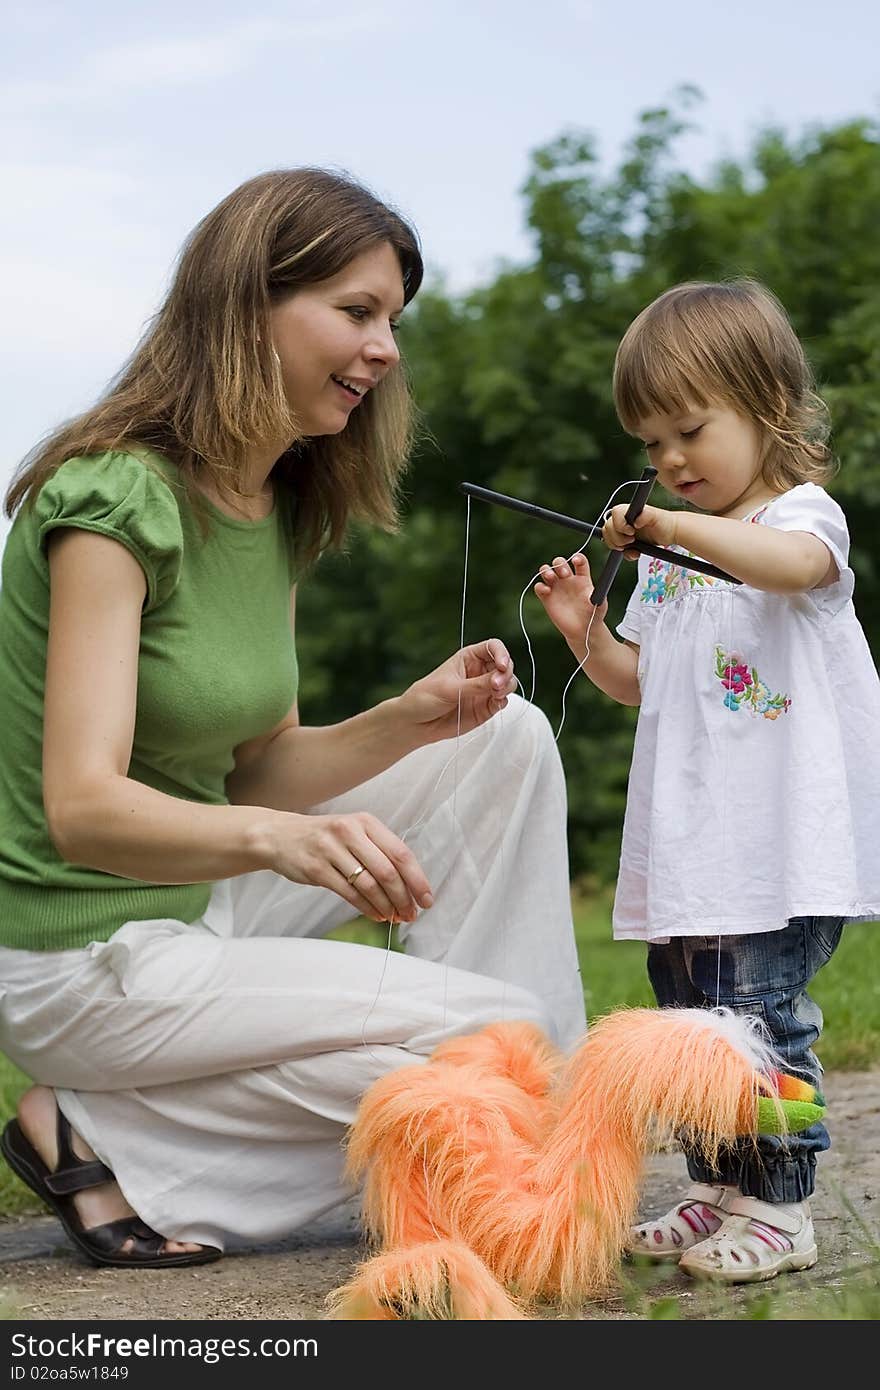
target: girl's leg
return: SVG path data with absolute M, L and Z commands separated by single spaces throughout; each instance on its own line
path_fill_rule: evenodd
M 782 931 L 733 937 L 682 939 L 690 976 L 708 1006 L 719 1004 L 742 1014 L 756 1015 L 762 1020 L 781 1059 L 782 1068 L 820 1087 L 822 1068 L 812 1048 L 821 1033 L 822 1013 L 806 989 L 838 945 L 845 918 L 804 917 L 792 919 Z M 688 1154 L 688 1170 L 696 1181 L 734 1183 L 744 1195 L 769 1203 L 800 1203 L 814 1191 L 816 1155 L 831 1146 L 826 1126 L 819 1123 L 800 1133 L 785 1136 L 759 1135 L 757 1148 L 748 1140 L 723 1152 L 717 1169 L 710 1170 L 697 1154 Z
M 693 1181 L 682 1199 L 664 1214 L 654 1219 L 641 1222 L 631 1229 L 628 1242 L 629 1253 L 659 1262 L 677 1262 L 683 1253 L 716 1231 L 722 1223 L 726 1208 L 737 1189 L 720 1181 Z M 658 1005 L 667 1008 L 689 1008 L 705 1006 L 705 998 L 690 979 L 683 938 L 673 938 L 664 944 L 649 944 L 647 959 L 648 974 Z
M 647 950 L 647 970 L 652 989 L 659 1006 L 669 1008 L 702 1007 L 706 1001 L 691 981 L 686 962 L 682 938 L 673 938 L 663 944 L 649 944 Z
M 814 1188 L 816 1155 L 830 1144 L 825 1125 L 818 1124 L 799 1134 L 784 1136 L 760 1135 L 756 1146 L 749 1138 L 722 1151 L 717 1166 L 710 1166 L 698 1151 L 687 1151 L 688 1169 L 693 1182 L 685 1199 L 659 1220 L 642 1224 L 631 1232 L 630 1249 L 658 1260 L 674 1259 L 688 1272 L 733 1283 L 772 1278 L 782 1271 L 810 1268 L 817 1256 L 807 1200 Z M 721 1006 L 762 1019 L 778 1052 L 781 1067 L 818 1085 L 822 1069 L 812 1050 L 823 1026 L 821 1013 L 806 987 L 839 943 L 844 919 L 803 918 L 792 920 L 783 931 L 725 938 L 682 938 L 649 950 L 649 970 L 659 1002 L 666 1006 Z
M 729 1212 L 719 1230 L 684 1253 L 678 1266 L 685 1273 L 730 1284 L 764 1281 L 785 1272 L 809 1269 L 817 1262 L 817 1248 L 808 1199 L 814 1191 L 816 1155 L 830 1146 L 826 1126 L 817 1123 L 804 1132 L 782 1136 L 758 1135 L 757 1145 L 747 1140 L 721 1153 L 715 1178 L 736 1183 L 740 1191 L 729 1203 Z M 812 1049 L 821 1032 L 822 1015 L 806 988 L 840 941 L 844 918 L 794 918 L 779 932 L 691 942 L 691 978 L 706 993 L 708 1005 L 717 1003 L 760 1018 L 768 1030 L 783 1069 L 814 1083 L 820 1083 L 821 1067 Z M 706 1172 L 706 1162 L 697 1154 L 689 1154 L 689 1170 L 697 1178 Z

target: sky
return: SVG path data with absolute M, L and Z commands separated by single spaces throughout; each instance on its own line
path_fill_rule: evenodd
M 680 142 L 678 160 L 698 176 L 723 156 L 743 157 L 759 129 L 774 124 L 794 138 L 811 126 L 880 115 L 880 7 L 875 0 L 737 0 L 736 5 L 701 0 L 481 0 L 335 0 L 331 6 L 312 0 L 173 0 L 76 0 L 5 0 L 3 14 L 0 181 L 5 212 L 0 224 L 0 363 L 5 388 L 0 428 L 0 489 L 5 487 L 24 453 L 53 426 L 92 403 L 123 362 L 161 301 L 180 245 L 195 223 L 240 182 L 265 169 L 308 163 L 348 171 L 402 211 L 418 228 L 429 271 L 455 293 L 491 279 L 503 262 L 524 262 L 531 254 L 520 191 L 533 149 L 573 126 L 593 132 L 604 166 L 612 170 L 643 109 L 668 103 L 681 84 L 697 85 L 704 99 L 692 115 L 701 128 Z

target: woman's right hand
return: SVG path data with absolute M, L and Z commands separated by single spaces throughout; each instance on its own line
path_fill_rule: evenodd
M 430 885 L 412 851 L 376 817 L 366 812 L 308 815 L 280 812 L 271 831 L 272 845 L 269 867 L 295 882 L 328 888 L 353 906 L 359 913 L 380 922 L 414 921 L 420 908 L 429 908 L 433 902 Z

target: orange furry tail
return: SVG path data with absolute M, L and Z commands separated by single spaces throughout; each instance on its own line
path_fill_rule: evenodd
M 467 1245 L 452 1241 L 433 1241 L 379 1255 L 361 1265 L 352 1280 L 328 1297 L 328 1318 L 338 1320 L 523 1320 L 527 1315 Z
M 536 1025 L 525 1021 L 511 1021 L 488 1025 L 476 1033 L 452 1038 L 439 1045 L 431 1055 L 431 1062 L 480 1067 L 487 1075 L 509 1079 L 515 1086 L 538 1101 L 547 1102 L 565 1061 L 565 1056 Z
M 778 1065 L 753 1024 L 724 1010 L 621 1009 L 597 1021 L 568 1063 L 531 1024 L 501 1024 L 443 1045 L 426 1064 L 403 1068 L 380 1079 L 365 1095 L 349 1137 L 349 1176 L 364 1183 L 364 1222 L 386 1251 L 362 1267 L 355 1279 L 336 1295 L 334 1316 L 380 1318 L 415 1317 L 498 1318 L 524 1316 L 503 1290 L 513 1288 L 526 1301 L 542 1296 L 574 1302 L 603 1291 L 613 1282 L 636 1210 L 643 1159 L 660 1126 L 687 1131 L 712 1162 L 721 1146 L 757 1129 L 757 1099 L 768 1090 L 763 1074 Z
M 556 1114 L 550 1090 L 564 1059 L 543 1034 L 529 1022 L 494 1024 L 472 1036 L 454 1039 L 438 1048 L 428 1062 L 395 1070 L 375 1083 L 363 1098 L 348 1140 L 348 1177 L 356 1184 L 365 1177 L 363 1216 L 367 1230 L 386 1246 L 408 1245 L 456 1236 L 455 1193 L 467 1193 L 477 1186 L 504 1187 L 542 1143 Z
M 598 1020 L 570 1062 L 561 1082 L 559 1118 L 549 1141 L 537 1159 L 532 1173 L 536 1188 L 546 1194 L 538 1228 L 508 1248 L 499 1274 L 506 1282 L 515 1272 L 525 1293 L 548 1291 L 569 1300 L 601 1291 L 613 1280 L 630 1226 L 635 1218 L 644 1157 L 660 1128 L 687 1132 L 712 1164 L 722 1145 L 754 1132 L 762 1075 L 774 1059 L 756 1024 L 722 1009 L 621 1009 Z

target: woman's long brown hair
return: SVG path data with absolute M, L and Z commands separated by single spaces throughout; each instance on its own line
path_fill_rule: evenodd
M 129 361 L 97 404 L 53 432 L 26 456 L 7 493 L 4 510 L 11 517 L 23 501 L 32 500 L 48 477 L 67 459 L 114 451 L 151 450 L 174 462 L 194 503 L 198 502 L 197 480 L 208 478 L 222 491 L 241 494 L 247 450 L 262 441 L 287 438 L 291 445 L 276 465 L 275 476 L 295 491 L 295 531 L 299 568 L 309 565 L 327 545 L 341 545 L 349 520 L 360 519 L 394 530 L 398 486 L 413 443 L 414 413 L 403 364 L 397 364 L 367 396 L 340 435 L 305 439 L 288 405 L 268 329 L 270 308 L 297 290 L 338 274 L 353 258 L 379 244 L 390 243 L 400 262 L 406 303 L 422 283 L 423 265 L 415 232 L 401 216 L 350 177 L 321 169 L 301 168 L 266 172 L 240 185 L 198 224 L 184 246 L 170 290 Z

